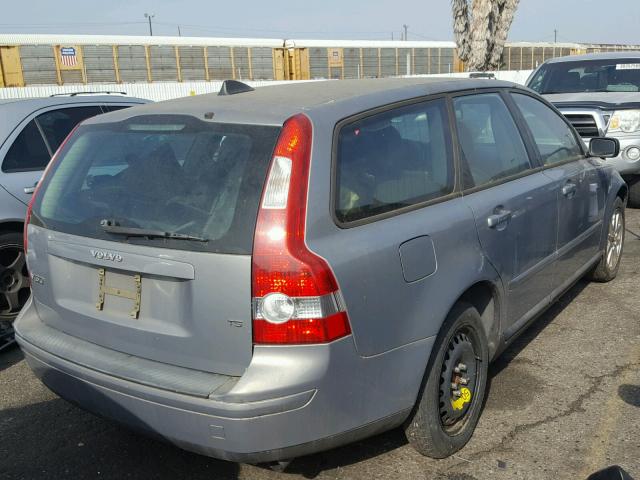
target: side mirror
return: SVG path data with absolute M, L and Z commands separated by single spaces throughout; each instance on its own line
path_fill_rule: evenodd
M 593 157 L 610 158 L 617 157 L 620 152 L 620 145 L 618 139 L 607 137 L 596 137 L 591 139 L 589 146 L 589 155 Z

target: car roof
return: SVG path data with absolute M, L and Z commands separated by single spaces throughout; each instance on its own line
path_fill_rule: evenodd
M 553 58 L 544 63 L 562 63 L 569 62 L 592 61 L 596 60 L 639 59 L 640 61 L 640 51 L 618 51 L 616 52 L 610 52 L 594 53 L 579 55 L 573 55 Z
M 135 107 L 92 118 L 84 123 L 93 124 L 120 121 L 139 115 L 173 114 L 191 115 L 204 120 L 205 113 L 213 113 L 213 122 L 271 125 L 282 125 L 285 120 L 293 115 L 303 112 L 312 117 L 315 113 L 333 110 L 343 115 L 363 111 L 383 105 L 418 97 L 461 90 L 503 87 L 525 88 L 516 84 L 494 80 L 447 78 L 403 78 L 323 81 L 313 81 L 260 87 L 252 91 L 224 96 L 210 94 L 188 97 Z

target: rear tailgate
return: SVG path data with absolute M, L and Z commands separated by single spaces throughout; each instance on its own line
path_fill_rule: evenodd
M 252 348 L 251 315 L 251 248 L 259 200 L 278 129 L 270 127 L 219 125 L 173 116 L 159 116 L 114 124 L 82 126 L 63 150 L 36 199 L 29 231 L 28 259 L 31 272 L 43 281 L 34 283 L 34 298 L 41 318 L 48 325 L 73 336 L 121 352 L 174 365 L 229 375 L 241 375 L 251 360 Z M 178 233 L 184 238 L 167 238 L 149 235 L 122 235 L 103 228 L 105 219 L 120 226 L 143 230 Z

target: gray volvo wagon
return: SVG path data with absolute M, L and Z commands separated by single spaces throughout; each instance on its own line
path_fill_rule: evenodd
M 486 391 L 488 364 L 539 314 L 584 274 L 603 282 L 616 277 L 623 244 L 627 186 L 603 158 L 618 155 L 618 141 L 604 138 L 592 139 L 588 153 L 573 127 L 552 106 L 528 89 L 495 80 L 390 79 L 309 83 L 252 89 L 228 83 L 222 95 L 199 96 L 127 109 L 87 120 L 69 137 L 51 163 L 29 207 L 25 244 L 34 293 L 15 323 L 16 336 L 32 369 L 52 391 L 81 407 L 196 452 L 224 459 L 249 462 L 285 460 L 352 441 L 402 424 L 412 445 L 425 456 L 446 457 L 466 445 L 477 423 Z

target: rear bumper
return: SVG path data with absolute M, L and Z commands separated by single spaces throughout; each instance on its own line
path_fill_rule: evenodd
M 31 301 L 23 310 L 16 323 L 16 338 L 35 374 L 55 393 L 87 410 L 197 453 L 228 460 L 255 463 L 292 458 L 341 445 L 399 425 L 407 416 L 414 403 L 433 341 L 433 337 L 371 358 L 358 357 L 350 337 L 329 344 L 300 347 L 256 347 L 251 364 L 243 376 L 228 381 L 206 398 L 144 384 L 119 377 L 73 361 L 73 352 L 66 355 L 55 354 L 38 345 L 37 331 L 54 330 L 41 322 Z M 76 339 L 84 344 L 81 350 L 91 351 L 96 345 Z M 64 333 L 55 330 L 46 332 L 63 340 Z

